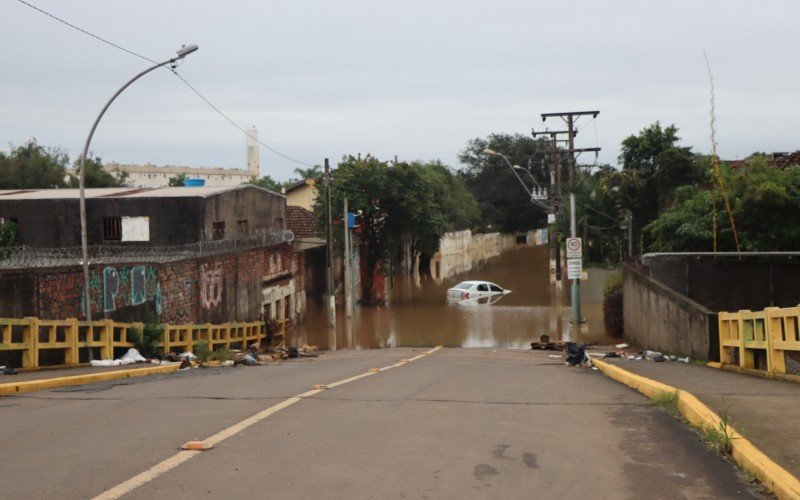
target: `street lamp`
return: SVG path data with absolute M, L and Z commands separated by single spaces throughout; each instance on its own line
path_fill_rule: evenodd
M 531 189 L 529 190 L 526 184 L 517 172 L 517 170 L 524 170 L 518 165 L 513 165 L 506 156 L 500 153 L 488 148 L 483 151 L 488 156 L 500 156 L 510 168 L 522 186 L 525 191 L 529 196 L 532 203 L 545 209 L 550 210 L 550 207 L 539 199 L 538 193 Z M 529 172 L 525 170 L 531 178 L 535 186 L 538 184 Z
M 89 285 L 88 252 L 85 200 L 85 162 L 91 140 L 100 120 L 113 101 L 132 83 L 151 71 L 168 64 L 173 64 L 190 54 L 198 50 L 198 45 L 183 45 L 176 53 L 176 56 L 152 66 L 141 72 L 127 82 L 112 96 L 99 113 L 87 137 L 80 161 L 79 174 L 79 197 L 81 233 L 82 262 L 84 281 L 84 288 L 85 316 L 87 321 L 92 321 Z M 89 359 L 92 360 L 92 348 L 89 347 Z

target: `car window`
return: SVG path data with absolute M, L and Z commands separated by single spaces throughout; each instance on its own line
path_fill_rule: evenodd
M 479 284 L 477 288 L 478 291 L 484 291 L 482 292 L 489 291 L 488 286 L 485 284 Z
M 467 290 L 471 289 L 472 285 L 471 283 L 467 282 L 461 282 L 453 287 L 453 288 L 461 290 Z
M 492 284 L 490 286 L 492 292 L 502 292 L 503 290 L 502 288 L 496 285 Z

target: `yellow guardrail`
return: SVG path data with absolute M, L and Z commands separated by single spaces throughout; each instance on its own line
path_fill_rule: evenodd
M 737 312 L 722 312 L 718 314 L 719 328 L 720 360 L 722 364 L 735 365 L 747 369 L 761 368 L 771 373 L 786 373 L 786 351 L 800 352 L 800 306 L 786 308 L 771 307 L 760 311 L 741 310 Z M 766 367 L 757 365 L 757 359 L 765 359 Z
M 92 322 L 80 321 L 76 319 L 54 320 L 44 320 L 32 317 L 20 319 L 10 319 L 0 318 L 0 351 L 20 351 L 22 368 L 38 368 L 40 353 L 46 350 L 64 350 L 64 365 L 79 365 L 79 349 L 100 349 L 100 359 L 114 359 L 114 349 L 134 347 L 134 343 L 128 337 L 129 329 L 133 327 L 142 334 L 143 323 L 124 323 L 106 319 Z M 230 349 L 236 346 L 245 349 L 254 344 L 260 345 L 266 334 L 266 325 L 262 322 L 245 322 L 247 323 L 164 325 L 160 341 L 156 344 L 163 353 L 190 351 L 199 343 L 206 342 L 209 349 Z M 281 339 L 285 334 L 285 321 L 279 321 Z

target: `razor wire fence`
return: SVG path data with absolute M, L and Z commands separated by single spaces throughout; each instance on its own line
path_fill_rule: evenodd
M 131 263 L 163 263 L 272 246 L 291 242 L 292 236 L 290 231 L 279 232 L 233 240 L 225 240 L 203 241 L 184 245 L 168 246 L 131 245 L 127 244 L 109 245 L 110 244 L 88 246 L 89 265 Z M 22 245 L 0 249 L 0 269 L 30 268 L 37 267 L 60 267 L 82 265 L 82 247 L 39 248 Z

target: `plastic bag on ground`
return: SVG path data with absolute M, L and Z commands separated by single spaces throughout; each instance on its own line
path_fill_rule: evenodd
M 92 367 L 104 367 L 117 366 L 121 365 L 119 360 L 112 360 L 106 359 L 104 360 L 91 360 L 90 363 Z
M 130 360 L 127 364 L 131 362 L 145 362 L 148 360 L 140 354 L 138 350 L 134 348 L 130 348 L 127 352 L 118 359 L 121 361 L 126 360 Z
M 183 359 L 194 360 L 198 358 L 192 353 L 193 352 L 188 351 L 182 353 L 177 356 L 179 359 Z

